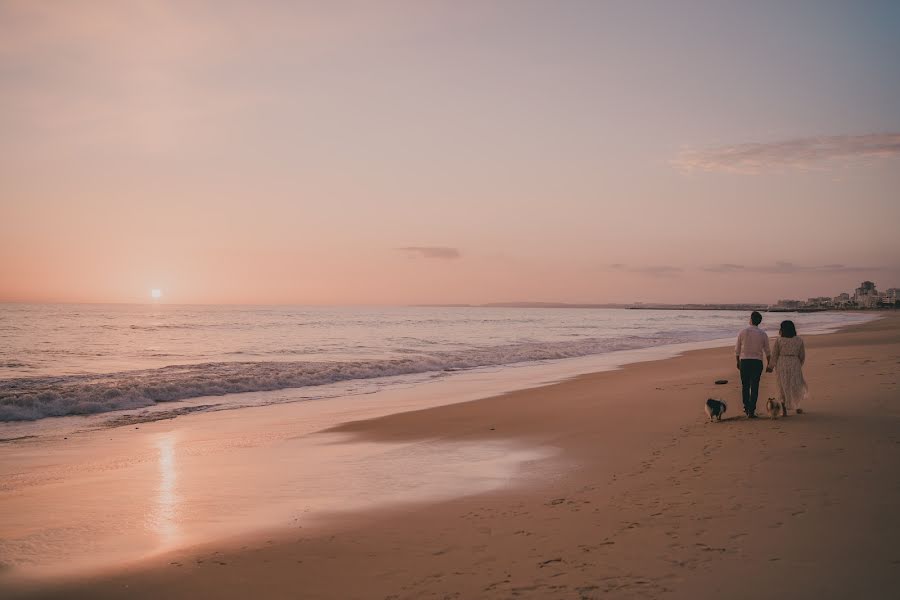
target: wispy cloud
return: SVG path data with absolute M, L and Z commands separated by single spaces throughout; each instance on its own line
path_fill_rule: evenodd
M 702 149 L 685 149 L 673 161 L 674 165 L 685 171 L 719 171 L 752 174 L 788 168 L 812 168 L 815 164 L 841 159 L 845 160 L 896 157 L 900 156 L 900 133 L 881 133 L 877 134 L 831 136 L 802 138 L 763 143 L 746 143 Z
M 683 272 L 683 268 L 667 265 L 631 266 L 621 263 L 614 263 L 607 266 L 609 270 L 637 273 L 657 277 L 664 277 L 671 276 Z
M 874 267 L 867 267 L 851 266 L 840 264 L 830 264 L 819 266 L 804 266 L 785 261 L 779 261 L 772 265 L 744 265 L 729 263 L 714 264 L 701 267 L 703 271 L 718 273 L 758 273 L 781 274 L 816 273 L 852 273 L 873 271 L 879 269 Z
M 434 259 L 456 259 L 460 258 L 461 254 L 458 248 L 437 246 L 409 246 L 397 248 L 397 250 L 405 253 L 411 257 L 416 257 Z
M 738 264 L 728 263 L 721 263 L 719 264 L 706 266 L 702 267 L 702 270 L 710 272 L 718 272 L 722 273 L 733 272 L 742 272 L 748 270 L 746 266 Z
M 683 271 L 683 268 L 665 265 L 660 265 L 656 266 L 652 266 L 640 267 L 633 270 L 647 275 L 661 277 L 674 275 Z

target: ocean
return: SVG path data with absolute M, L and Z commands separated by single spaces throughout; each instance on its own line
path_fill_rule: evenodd
M 2 304 L 0 312 L 0 421 L 34 421 L 46 418 L 177 407 L 199 411 L 213 411 L 263 403 L 291 402 L 368 393 L 396 386 L 419 385 L 473 371 L 502 374 L 513 368 L 537 364 L 565 365 L 571 359 L 718 340 L 724 345 L 747 321 L 744 312 L 604 309 L 432 307 L 345 307 L 149 305 Z M 873 317 L 858 313 L 766 314 L 763 325 L 773 334 L 781 319 L 793 318 L 801 335 L 824 332 Z M 286 390 L 290 393 L 261 394 Z

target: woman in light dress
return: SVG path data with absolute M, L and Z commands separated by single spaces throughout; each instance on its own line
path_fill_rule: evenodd
M 767 372 L 777 371 L 777 385 L 782 412 L 785 417 L 788 410 L 794 410 L 798 414 L 802 414 L 801 401 L 808 396 L 808 389 L 802 371 L 802 367 L 805 361 L 805 349 L 803 340 L 797 334 L 795 324 L 789 320 L 781 322 L 778 338 L 774 341 L 770 360 L 767 366 Z

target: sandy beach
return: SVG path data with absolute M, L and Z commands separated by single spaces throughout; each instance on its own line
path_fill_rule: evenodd
M 731 348 L 709 349 L 495 397 L 344 423 L 321 434 L 352 443 L 514 448 L 525 452 L 507 484 L 445 500 L 420 500 L 338 512 L 311 527 L 286 527 L 232 537 L 226 541 L 179 549 L 105 572 L 42 580 L 3 580 L 3 597 L 40 598 L 418 598 L 887 598 L 900 584 L 900 477 L 900 318 L 892 315 L 833 334 L 807 337 L 807 375 L 812 395 L 806 414 L 751 421 L 741 415 L 739 382 Z M 724 398 L 730 406 L 724 422 L 707 424 L 701 407 L 707 397 Z M 761 404 L 776 392 L 772 375 L 763 378 Z M 374 484 L 355 493 L 371 494 Z

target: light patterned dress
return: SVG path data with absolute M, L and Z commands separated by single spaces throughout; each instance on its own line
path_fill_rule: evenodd
M 802 373 L 802 367 L 805 361 L 805 348 L 802 338 L 796 336 L 792 338 L 777 337 L 773 345 L 772 352 L 772 363 L 777 375 L 777 385 L 779 396 L 779 401 L 784 402 L 787 410 L 797 410 L 800 406 L 802 400 L 808 397 L 808 389 Z

